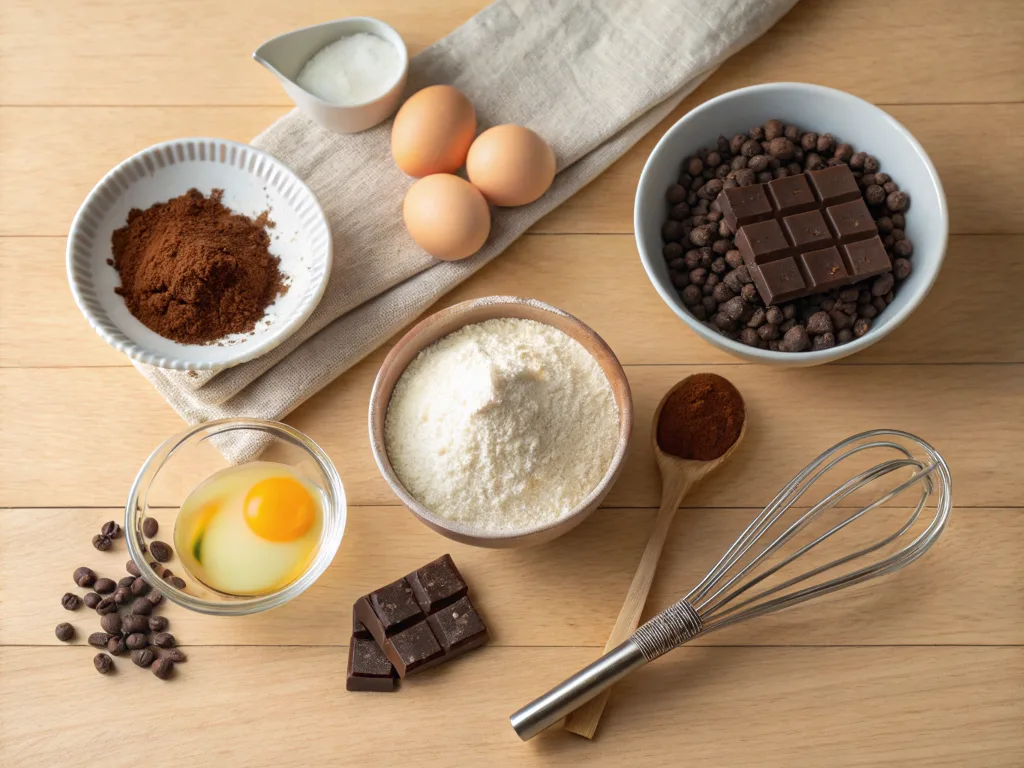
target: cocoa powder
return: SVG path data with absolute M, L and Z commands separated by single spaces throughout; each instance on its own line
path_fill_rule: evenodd
M 267 229 L 273 226 L 265 212 L 255 220 L 232 211 L 222 203 L 223 190 L 214 190 L 208 198 L 194 188 L 187 193 L 144 210 L 131 209 L 125 226 L 112 232 L 113 264 L 121 277 L 121 286 L 115 289 L 135 317 L 161 336 L 186 344 L 203 344 L 213 342 L 231 334 L 251 332 L 270 304 L 288 289 L 279 268 L 279 259 L 269 253 L 270 239 Z
M 657 443 L 661 450 L 682 459 L 708 461 L 722 456 L 738 439 L 745 420 L 744 402 L 738 390 L 726 379 L 715 374 L 699 373 L 688 377 L 667 398 L 658 417 L 657 430 Z

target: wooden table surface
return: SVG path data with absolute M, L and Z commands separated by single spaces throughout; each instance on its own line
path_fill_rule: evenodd
M 485 551 L 448 543 L 399 508 L 372 463 L 365 427 L 366 401 L 383 349 L 337 380 L 287 418 L 325 447 L 343 475 L 351 506 L 346 538 L 330 570 L 307 594 L 284 608 L 244 619 L 211 619 L 169 607 L 166 612 L 190 659 L 165 683 L 119 659 L 115 676 L 97 676 L 84 637 L 99 627 L 92 611 L 64 612 L 59 600 L 80 563 L 121 576 L 123 539 L 112 554 L 95 553 L 88 542 L 103 520 L 118 518 L 130 483 L 146 454 L 183 424 L 142 377 L 90 330 L 69 297 L 64 268 L 65 239 L 72 216 L 89 189 L 115 163 L 152 143 L 191 134 L 246 141 L 290 107 L 278 84 L 249 58 L 258 43 L 287 29 L 349 15 L 377 15 L 395 26 L 416 53 L 475 13 L 484 0 L 308 0 L 304 2 L 203 0 L 4 0 L 0 13 L 0 765 L 303 766 L 315 765 L 534 766 L 587 762 L 591 765 L 1024 766 L 1024 522 L 1020 457 L 1024 402 L 1024 6 L 1015 0 L 803 1 L 764 38 L 736 56 L 624 158 L 439 305 L 497 292 L 533 296 L 575 313 L 604 336 L 623 361 L 633 388 L 638 423 L 628 467 L 602 510 L 558 543 L 523 551 Z M 700 341 L 662 304 L 643 274 L 631 235 L 632 197 L 641 166 L 660 134 L 687 110 L 724 90 L 771 80 L 808 80 L 848 90 L 887 109 L 919 138 L 937 165 L 949 196 L 951 234 L 946 265 L 925 305 L 890 337 L 843 363 L 808 370 L 780 371 L 740 363 Z M 662 607 L 688 590 L 754 513 L 804 462 L 841 437 L 866 428 L 895 427 L 919 433 L 946 454 L 954 480 L 955 513 L 944 537 L 926 559 L 885 582 L 722 632 L 644 668 L 616 690 L 595 743 L 558 731 L 523 745 L 508 726 L 508 714 L 598 655 L 617 613 L 653 521 L 659 487 L 649 447 L 649 417 L 665 388 L 698 369 L 724 373 L 745 393 L 751 411 L 749 435 L 733 461 L 688 500 L 670 537 L 648 605 Z M 494 630 L 491 646 L 403 686 L 396 695 L 356 695 L 343 690 L 352 599 L 446 551 L 463 567 Z M 68 619 L 79 629 L 75 646 L 59 645 L 52 627 Z

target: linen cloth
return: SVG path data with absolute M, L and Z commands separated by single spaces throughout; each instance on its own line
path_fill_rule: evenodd
M 390 121 L 360 134 L 340 135 L 326 131 L 294 109 L 251 142 L 286 163 L 310 186 L 326 213 L 333 238 L 334 262 L 327 291 L 311 318 L 286 342 L 258 359 L 220 372 L 192 374 L 136 365 L 189 424 L 230 416 L 280 419 L 396 333 L 443 295 L 497 256 L 526 229 L 601 173 L 658 123 L 726 59 L 764 33 L 797 2 L 791 0 L 498 0 L 410 61 L 408 94 L 432 84 L 448 83 L 463 91 L 476 107 L 479 131 L 496 124 L 517 123 L 530 127 L 552 144 L 559 169 L 550 191 L 527 207 L 492 209 L 491 236 L 478 254 L 459 262 L 438 262 L 416 246 L 403 227 L 400 205 L 411 181 L 396 168 L 390 154 Z M 256 442 L 224 440 L 217 445 L 231 461 L 245 460 L 261 450 Z

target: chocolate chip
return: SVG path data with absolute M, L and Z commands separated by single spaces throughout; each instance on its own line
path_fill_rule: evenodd
M 796 148 L 791 140 L 783 137 L 779 137 L 772 140 L 769 145 L 768 154 L 773 157 L 781 161 L 788 161 L 793 159 Z
M 834 334 L 830 332 L 813 337 L 812 342 L 812 351 L 816 351 L 833 348 L 836 344 L 836 339 Z
M 704 168 L 704 162 L 698 157 L 691 157 L 686 162 L 684 166 L 686 172 L 692 176 L 697 176 L 701 174 Z
M 70 593 L 65 593 L 61 600 L 62 607 L 66 610 L 72 611 L 76 610 L 81 606 L 82 600 L 76 594 Z
M 102 534 L 96 534 L 92 539 L 92 544 L 98 551 L 107 551 L 112 547 L 112 542 L 111 538 Z
M 150 545 L 150 550 L 156 560 L 162 563 L 168 562 L 173 557 L 173 551 L 169 545 L 161 541 L 153 541 Z
M 103 595 L 111 593 L 116 589 L 117 585 L 112 579 L 106 578 L 100 578 L 95 581 L 94 586 L 94 590 L 99 594 Z
M 757 328 L 757 331 L 760 339 L 764 341 L 770 341 L 777 340 L 780 334 L 779 325 L 775 324 L 767 323 Z
M 780 346 L 781 351 L 788 352 L 803 352 L 809 345 L 809 338 L 806 329 L 800 325 L 795 325 L 786 331 Z
M 677 184 L 670 187 L 666 193 L 666 199 L 671 205 L 676 205 L 685 201 L 686 195 L 686 189 L 681 185 Z M 151 535 L 146 532 L 146 523 L 153 518 L 146 518 L 143 522 L 143 534 L 150 538 L 155 535 L 156 531 Z
M 83 588 L 92 586 L 96 580 L 96 574 L 89 567 L 80 567 L 75 570 L 73 578 L 76 585 Z
M 785 126 L 781 120 L 773 119 L 766 122 L 764 126 L 764 138 L 769 141 L 771 141 L 784 135 Z
M 145 668 L 150 666 L 154 661 L 156 657 L 153 651 L 147 648 L 142 648 L 131 651 L 131 659 L 137 666 Z
M 661 233 L 664 241 L 669 242 L 679 241 L 684 236 L 684 227 L 680 222 L 670 219 L 663 224 Z M 162 542 L 152 542 L 151 549 L 157 544 Z M 154 550 L 154 557 L 159 558 Z
M 869 173 L 876 173 L 880 167 L 880 163 L 876 158 L 870 155 L 867 155 L 864 160 L 863 167 L 864 172 Z M 877 183 L 885 183 L 883 182 L 876 182 Z
M 864 197 L 867 203 L 871 205 L 881 205 L 886 199 L 886 195 L 882 187 L 875 185 L 871 185 L 866 188 L 864 192 Z
M 111 520 L 103 524 L 101 528 L 101 534 L 110 539 L 115 539 L 120 538 L 122 531 L 121 526 L 115 521 Z
M 749 346 L 758 346 L 759 341 L 759 337 L 756 330 L 754 328 L 746 327 L 741 330 L 739 340 L 742 343 Z
M 912 268 L 911 262 L 905 258 L 897 258 L 893 260 L 892 271 L 896 280 L 904 280 L 911 274 Z M 900 241 L 903 242 L 910 242 L 908 241 Z
M 798 141 L 801 133 L 799 127 L 791 124 L 786 124 L 784 131 L 785 138 L 792 142 Z
M 909 195 L 901 191 L 895 191 L 888 195 L 885 200 L 887 209 L 893 212 L 904 212 L 909 206 Z
M 896 256 L 905 258 L 910 257 L 913 253 L 913 243 L 908 239 L 904 238 L 896 241 L 892 247 L 892 251 Z
M 741 290 L 741 296 L 744 301 L 752 303 L 758 300 L 758 292 L 755 285 L 752 283 L 746 283 Z
M 863 170 L 864 162 L 867 156 L 867 153 L 861 152 L 856 152 L 851 155 L 848 161 L 850 168 L 854 170 Z
M 855 337 L 862 337 L 867 333 L 871 325 L 871 321 L 865 318 L 861 318 L 856 321 L 853 326 L 853 333 Z
M 95 609 L 103 598 L 98 594 L 94 592 L 89 592 L 83 597 L 83 601 L 88 608 Z
M 110 656 L 104 653 L 99 653 L 94 657 L 93 661 L 95 669 L 101 674 L 107 674 L 113 670 L 114 664 Z
M 107 644 L 111 637 L 112 636 L 105 632 L 97 632 L 89 635 L 87 642 L 91 645 L 98 648 L 106 648 Z
M 69 623 L 63 622 L 55 626 L 55 635 L 58 640 L 62 642 L 69 642 L 75 637 L 75 628 Z
M 818 154 L 824 157 L 831 157 L 835 147 L 835 139 L 831 134 L 827 133 L 820 136 L 817 141 L 816 148 Z
M 884 273 L 874 280 L 871 287 L 871 291 L 872 295 L 878 297 L 883 296 L 893 289 L 894 283 L 894 276 L 890 273 Z
M 174 667 L 174 662 L 168 658 L 160 658 L 153 662 L 152 669 L 155 676 L 163 680 L 170 678 L 173 673 Z
M 833 332 L 834 330 L 832 319 L 826 311 L 819 311 L 810 315 L 807 320 L 806 327 L 807 332 L 812 335 L 819 335 Z

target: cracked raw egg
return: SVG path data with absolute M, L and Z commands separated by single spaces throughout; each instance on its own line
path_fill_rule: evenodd
M 239 595 L 260 595 L 277 590 L 298 578 L 313 558 L 319 541 L 323 518 L 321 490 L 286 465 L 270 462 L 254 462 L 224 469 L 210 477 L 190 493 L 180 508 L 175 524 L 174 539 L 179 557 L 192 576 L 218 592 Z

